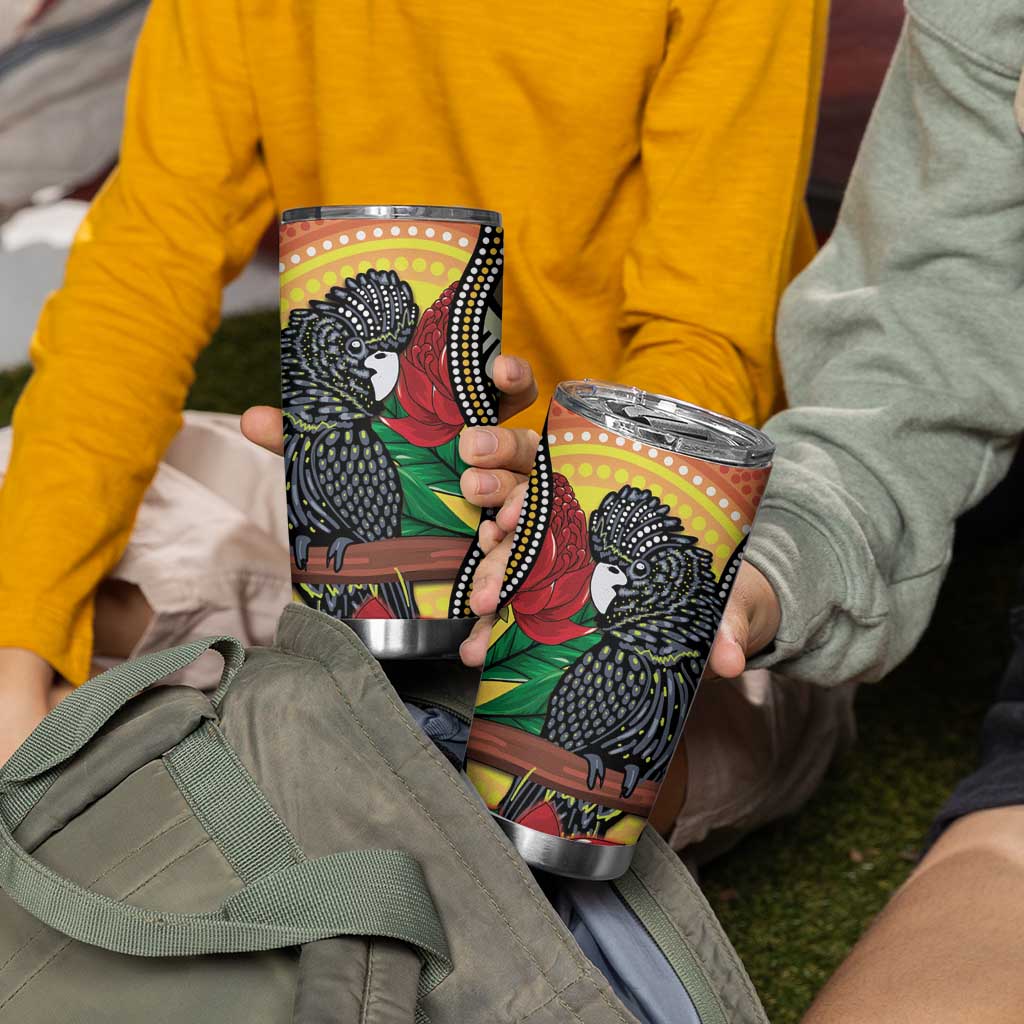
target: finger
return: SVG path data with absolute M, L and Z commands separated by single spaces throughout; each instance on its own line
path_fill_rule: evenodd
M 491 552 L 500 542 L 505 536 L 505 531 L 502 531 L 493 520 L 485 520 L 481 522 L 478 533 L 478 544 L 485 555 Z
M 270 406 L 254 406 L 246 410 L 241 417 L 241 431 L 245 437 L 254 443 L 278 455 L 283 455 L 283 420 L 281 410 Z
M 525 429 L 510 429 L 498 427 L 474 427 L 465 429 L 460 435 L 459 444 L 460 455 L 469 465 L 482 468 L 501 468 L 526 475 L 532 470 L 540 437 L 536 431 Z
M 530 406 L 536 399 L 538 392 L 537 386 L 529 363 L 517 356 L 501 355 L 495 361 L 493 371 L 494 381 L 502 395 L 499 407 L 499 419 L 504 420 Z
M 497 507 L 502 505 L 513 490 L 523 483 L 523 475 L 500 469 L 486 470 L 471 468 L 464 471 L 460 479 L 460 486 L 464 497 L 472 504 L 483 507 Z
M 506 537 L 489 553 L 483 559 L 475 572 L 470 600 L 470 607 L 474 614 L 481 616 L 491 614 L 496 611 L 506 567 L 512 546 L 512 537 Z
M 529 483 L 523 481 L 510 492 L 498 513 L 495 521 L 499 529 L 505 534 L 512 534 L 518 525 Z
M 488 646 L 491 632 L 495 618 L 492 614 L 480 618 L 475 624 L 469 636 L 460 647 L 460 656 L 464 664 L 470 667 L 479 667 L 483 664 Z

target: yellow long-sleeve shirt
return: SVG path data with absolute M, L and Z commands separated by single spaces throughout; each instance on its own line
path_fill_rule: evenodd
M 75 683 L 87 677 L 92 642 L 92 594 L 124 550 L 141 497 L 177 427 L 197 356 L 216 326 L 222 286 L 245 264 L 275 210 L 319 204 L 406 203 L 481 206 L 503 211 L 506 233 L 504 349 L 531 360 L 543 399 L 522 422 L 537 426 L 555 382 L 587 374 L 673 394 L 751 421 L 763 420 L 779 399 L 772 324 L 780 291 L 812 249 L 802 203 L 816 109 L 825 20 L 824 0 L 637 0 L 621 6 L 523 0 L 515 5 L 358 0 L 342 5 L 311 0 L 154 0 L 140 39 L 129 89 L 120 165 L 95 201 L 74 243 L 63 286 L 46 304 L 31 350 L 36 370 L 15 412 L 13 456 L 0 498 L 0 645 L 32 648 Z

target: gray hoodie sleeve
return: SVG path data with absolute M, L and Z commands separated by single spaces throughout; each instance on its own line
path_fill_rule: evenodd
M 917 0 L 909 5 L 908 20 L 861 149 L 834 236 L 783 298 L 778 339 L 790 406 L 764 428 L 778 444 L 778 457 L 751 540 L 747 558 L 769 578 L 781 600 L 782 620 L 774 651 L 752 664 L 774 665 L 785 675 L 825 685 L 880 678 L 910 652 L 930 618 L 951 551 L 955 519 L 984 496 L 1005 473 L 1024 423 L 1024 139 L 1014 117 L 1014 97 L 1024 61 L 1024 5 L 1017 0 Z

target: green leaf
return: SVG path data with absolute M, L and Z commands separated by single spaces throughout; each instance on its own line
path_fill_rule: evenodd
M 461 496 L 460 477 L 466 466 L 458 454 L 458 437 L 436 448 L 419 447 L 410 442 L 384 423 L 377 423 L 374 430 L 384 443 L 397 466 L 402 480 L 404 496 L 402 536 L 474 536 L 475 530 L 451 510 L 437 495 Z
M 527 636 L 514 622 L 509 628 L 505 630 L 495 643 L 488 649 L 484 671 L 493 666 L 504 666 L 510 659 L 538 644 Z
M 477 707 L 477 713 L 488 719 L 499 719 L 504 723 L 539 735 L 552 691 L 567 667 L 571 665 L 585 652 L 601 641 L 601 634 L 596 632 L 555 645 L 548 645 L 532 640 L 514 623 L 489 650 L 482 677 L 486 679 L 520 683 L 512 689 Z
M 399 466 L 403 487 L 403 517 L 401 526 L 402 536 L 442 536 L 473 537 L 476 531 L 458 516 L 438 497 L 437 493 L 423 483 L 421 479 Z
M 459 482 L 462 473 L 467 467 L 458 454 L 458 437 L 435 448 L 420 447 L 413 444 L 385 424 L 381 423 L 375 425 L 375 432 L 386 445 L 391 456 L 400 469 L 415 477 L 430 489 L 451 495 L 461 495 Z
M 589 599 L 581 610 L 571 617 L 571 621 L 582 626 L 592 628 L 597 628 L 597 609 Z
M 384 401 L 379 415 L 388 419 L 395 419 L 405 417 L 407 414 L 398 401 L 397 396 L 397 391 L 393 390 Z

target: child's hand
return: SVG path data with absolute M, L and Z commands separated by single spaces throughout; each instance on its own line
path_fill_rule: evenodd
M 54 674 L 49 664 L 33 652 L 17 648 L 0 648 L 0 764 L 4 764 L 49 711 Z
M 241 431 L 245 437 L 254 443 L 276 454 L 283 456 L 283 421 L 281 409 L 269 406 L 257 406 L 248 408 L 241 418 Z
M 499 418 L 503 420 L 530 406 L 537 396 L 537 389 L 530 366 L 526 361 L 514 356 L 499 356 L 494 363 L 494 380 L 502 395 Z M 269 406 L 256 406 L 248 409 L 241 417 L 241 432 L 251 441 L 279 455 L 283 455 L 283 430 L 281 409 Z M 499 505 L 500 501 L 477 502 L 477 504 Z

